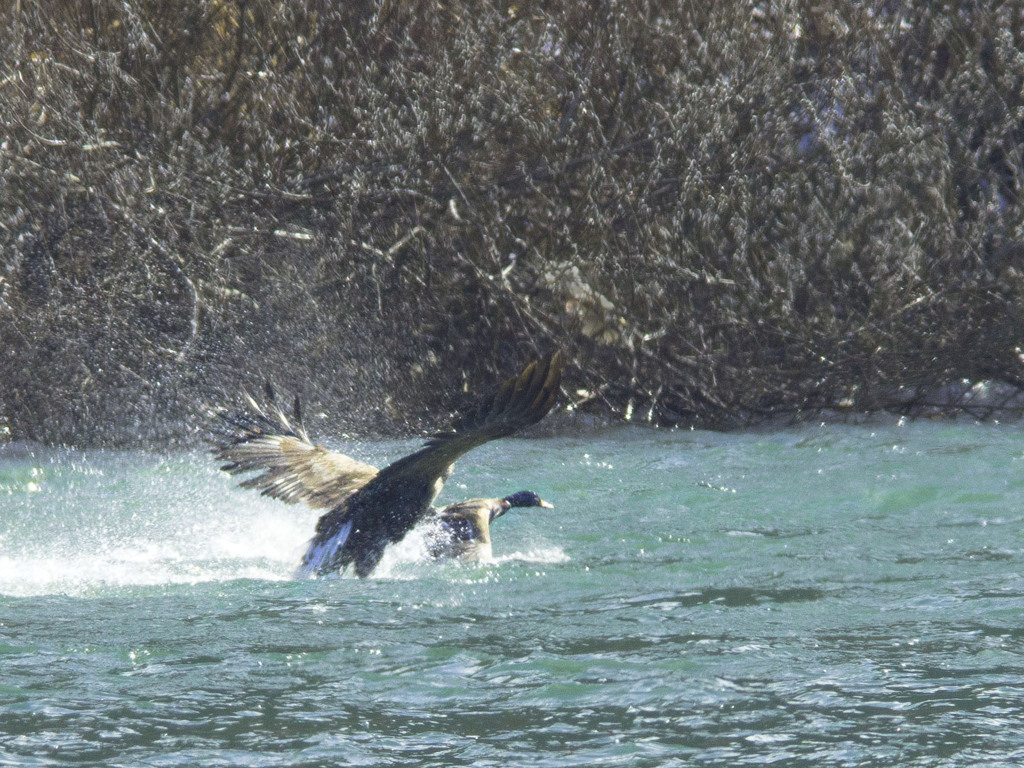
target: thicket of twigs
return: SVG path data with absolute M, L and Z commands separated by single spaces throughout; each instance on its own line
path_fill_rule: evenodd
M 127 0 L 8 0 L 0 42 L 0 426 L 14 437 L 80 444 L 155 439 L 188 433 L 204 403 L 234 401 L 239 390 L 271 379 L 332 416 L 335 428 L 384 431 L 442 423 L 441 415 L 538 352 L 561 346 L 573 361 L 566 391 L 577 407 L 664 424 L 734 425 L 791 412 L 921 409 L 942 383 L 987 380 L 1022 385 L 1024 257 L 1024 12 L 1020 3 L 623 2 L 473 3 L 305 0 Z

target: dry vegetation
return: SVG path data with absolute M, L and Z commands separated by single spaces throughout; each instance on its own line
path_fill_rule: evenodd
M 393 431 L 417 427 L 460 404 L 464 382 L 490 382 L 536 352 L 560 345 L 574 361 L 570 391 L 580 408 L 667 424 L 736 425 L 779 414 L 921 408 L 943 382 L 995 380 L 1019 387 L 1024 379 L 1024 201 L 1024 12 L 1020 3 L 912 3 L 722 2 L 491 3 L 163 0 L 6 0 L 0 53 L 0 428 L 19 438 L 82 444 L 166 439 L 188 433 L 203 402 L 227 401 L 266 378 L 297 391 L 344 429 Z

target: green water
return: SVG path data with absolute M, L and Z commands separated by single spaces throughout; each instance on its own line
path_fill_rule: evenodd
M 239 490 L 202 454 L 0 452 L 0 765 L 233 766 L 1010 766 L 1024 765 L 1024 433 L 1020 426 L 916 423 L 868 428 L 836 426 L 729 435 L 631 430 L 486 445 L 463 460 L 444 494 L 445 500 L 531 488 L 556 504 L 556 510 L 517 510 L 494 525 L 494 564 L 437 566 L 423 562 L 414 541 L 389 554 L 377 578 L 296 582 L 290 578 L 317 515 Z M 415 443 L 346 445 L 359 458 L 380 464 Z

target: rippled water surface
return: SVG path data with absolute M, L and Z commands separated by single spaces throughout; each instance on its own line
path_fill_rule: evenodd
M 727 766 L 767 764 L 821 766 L 1018 766 L 1024 764 L 1024 432 L 1020 426 L 918 423 L 877 427 L 834 426 L 729 435 L 620 429 L 585 436 L 505 441 L 480 448 L 462 461 L 442 500 L 534 489 L 557 508 L 516 510 L 494 525 L 494 564 L 441 566 L 420 561 L 414 541 L 391 552 L 377 578 L 297 582 L 290 578 L 317 514 L 242 491 L 202 453 L 167 456 L 140 452 L 0 451 L 0 765 L 207 766 Z M 381 463 L 416 445 L 394 442 L 343 446 L 362 460 Z

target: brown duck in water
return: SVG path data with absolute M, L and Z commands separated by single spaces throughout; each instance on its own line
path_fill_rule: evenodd
M 389 544 L 397 543 L 422 520 L 432 518 L 439 532 L 430 551 L 436 557 L 490 556 L 489 523 L 513 506 L 545 506 L 546 502 L 529 503 L 523 492 L 498 500 L 472 500 L 438 510 L 431 506 L 453 469 L 454 461 L 476 446 L 513 433 L 542 419 L 553 405 L 559 389 L 563 363 L 560 352 L 529 364 L 521 373 L 508 379 L 491 395 L 454 422 L 452 430 L 433 435 L 421 449 L 380 469 L 311 443 L 301 423 L 301 413 L 296 399 L 294 425 L 277 406 L 266 412 L 250 397 L 251 413 L 235 414 L 219 413 L 225 428 L 214 439 L 214 453 L 231 475 L 255 470 L 261 473 L 239 484 L 243 487 L 261 489 L 263 494 L 291 503 L 305 502 L 315 509 L 326 509 L 299 567 L 299 576 L 327 575 L 352 565 L 361 578 L 371 574 Z
M 500 499 L 473 499 L 452 504 L 438 510 L 427 518 L 426 540 L 428 552 L 433 559 L 457 559 L 465 561 L 493 559 L 490 535 L 490 523 L 515 507 L 533 507 L 554 508 L 551 504 L 543 500 L 533 491 L 523 490 Z

